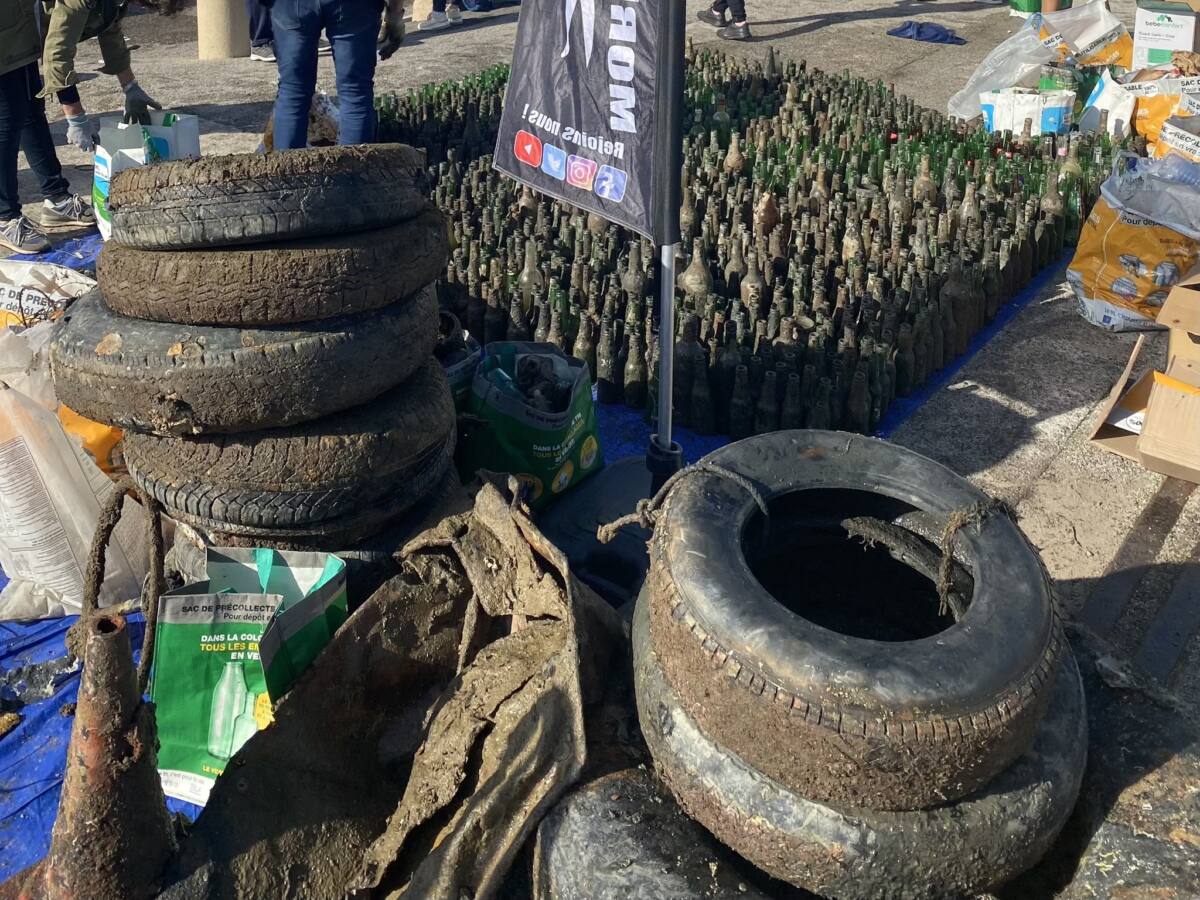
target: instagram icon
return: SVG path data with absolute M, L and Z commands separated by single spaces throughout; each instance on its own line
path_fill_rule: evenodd
M 569 184 L 587 190 L 591 190 L 598 166 L 596 162 L 574 155 L 568 156 L 566 179 Z

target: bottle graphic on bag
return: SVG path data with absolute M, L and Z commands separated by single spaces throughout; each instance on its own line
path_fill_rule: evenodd
M 258 730 L 254 715 L 256 695 L 247 689 L 242 662 L 228 661 L 214 690 L 209 725 L 208 750 L 211 755 L 223 760 L 231 758 L 246 740 Z

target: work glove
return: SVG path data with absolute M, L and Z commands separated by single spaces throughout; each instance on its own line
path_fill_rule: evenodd
M 123 120 L 124 124 L 136 124 L 150 125 L 149 109 L 162 110 L 162 106 L 152 99 L 140 86 L 136 80 L 124 85 L 125 101 Z
M 68 129 L 67 134 L 67 142 L 88 153 L 94 152 L 98 136 L 88 114 L 83 114 L 67 116 Z
M 399 3 L 389 3 L 385 11 L 383 21 L 377 43 L 377 52 L 380 60 L 387 60 L 401 45 L 405 38 L 406 31 L 403 19 L 403 5 Z

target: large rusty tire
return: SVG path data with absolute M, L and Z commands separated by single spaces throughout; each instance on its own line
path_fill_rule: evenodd
M 444 445 L 455 426 L 455 412 L 448 384 L 439 364 L 427 364 L 400 385 L 379 396 L 373 402 L 296 426 L 228 435 L 167 437 L 130 433 L 125 438 L 125 460 L 136 483 L 170 510 L 236 525 L 283 528 L 311 525 L 356 512 L 390 492 L 395 484 L 408 478 L 430 450 Z
M 148 249 L 179 249 L 247 244 L 358 231 L 390 225 L 415 216 L 428 205 L 424 152 L 399 143 L 379 145 L 327 147 L 259 154 L 240 154 L 167 162 L 125 170 L 113 178 L 108 203 L 113 225 L 112 240 L 127 246 Z
M 791 791 L 715 741 L 686 711 L 686 704 L 669 682 L 650 641 L 649 604 L 643 595 L 634 612 L 633 637 L 636 695 L 642 731 L 659 773 L 684 810 L 727 845 L 771 875 L 823 896 L 843 900 L 924 900 L 972 896 L 999 886 L 1035 864 L 1049 849 L 1070 816 L 1080 788 L 1087 752 L 1087 727 L 1081 678 L 1068 649 L 1048 691 L 1049 705 L 1030 747 L 984 789 L 956 801 L 929 809 L 893 812 L 844 809 L 818 803 Z
M 652 774 L 644 769 L 628 769 L 600 777 L 567 795 L 546 815 L 538 829 L 533 862 L 533 900 L 601 900 L 615 897 L 624 900 L 767 900 L 768 895 L 756 889 L 730 859 L 732 855 L 683 812 Z
M 371 400 L 402 381 L 429 360 L 437 335 L 436 297 L 431 286 L 378 311 L 305 324 L 258 329 L 194 326 L 150 322 L 118 315 L 105 306 L 97 289 L 74 303 L 57 326 L 49 354 L 58 400 L 84 416 L 135 431 L 166 435 L 243 432 L 289 425 L 315 419 Z
M 452 430 L 444 442 L 432 448 L 413 464 L 385 495 L 343 516 L 291 527 L 242 525 L 214 518 L 196 515 L 165 505 L 166 512 L 174 519 L 200 531 L 217 546 L 271 546 L 283 549 L 321 549 L 352 546 L 365 542 L 396 524 L 406 515 L 445 490 L 447 474 L 452 468 L 456 436 Z
M 1041 563 L 1014 522 L 999 513 L 960 530 L 957 541 L 969 558 L 976 590 L 963 619 L 933 637 L 885 643 L 841 634 L 817 625 L 783 606 L 757 581 L 744 555 L 743 538 L 758 534 L 756 502 L 743 487 L 716 473 L 701 471 L 681 479 L 660 511 L 651 545 L 650 592 L 653 641 L 667 676 L 702 729 L 772 779 L 815 800 L 864 809 L 916 809 L 959 798 L 984 785 L 1030 746 L 1063 648 L 1062 628 Z M 721 448 L 704 460 L 750 478 L 767 502 L 826 497 L 834 512 L 855 516 L 852 504 L 876 500 L 885 519 L 917 511 L 942 519 L 987 501 L 986 496 L 949 470 L 917 454 L 874 439 L 834 432 L 796 431 L 763 435 Z
M 97 263 L 97 281 L 108 306 L 118 313 L 135 318 L 188 324 L 256 326 L 305 322 L 378 309 L 436 280 L 443 272 L 448 252 L 446 225 L 441 214 L 430 208 L 407 222 L 370 231 L 236 248 L 167 252 L 135 249 L 111 241 L 105 244 Z

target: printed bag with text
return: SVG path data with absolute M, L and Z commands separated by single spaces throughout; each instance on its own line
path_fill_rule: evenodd
M 480 469 L 513 474 L 527 486 L 531 508 L 540 508 L 603 465 L 588 368 L 581 360 L 569 357 L 551 343 L 499 342 L 486 345 L 483 359 L 476 371 L 464 411 L 471 417 L 460 430 L 459 471 L 467 481 Z M 518 388 L 518 368 L 533 361 L 552 364 L 555 379 L 561 386 L 560 395 L 566 398 L 560 411 L 542 409 Z
M 1173 154 L 1160 160 L 1137 160 L 1127 155 L 1118 159 L 1113 174 L 1105 182 L 1083 229 L 1066 277 L 1078 302 L 1080 314 L 1091 323 L 1112 331 L 1155 329 L 1155 318 L 1173 285 L 1200 260 L 1200 165 Z M 1117 171 L 1123 162 L 1128 168 Z
M 162 161 L 200 157 L 199 122 L 197 116 L 150 110 L 151 125 L 124 125 L 117 119 L 100 119 L 100 138 L 96 146 L 93 188 L 93 205 L 99 231 L 106 240 L 110 238 L 112 226 L 107 204 L 111 180 L 120 172 L 126 169 Z
M 209 548 L 206 563 L 207 580 L 166 592 L 161 596 L 150 693 L 155 704 L 160 746 L 158 761 L 164 791 L 168 796 L 203 805 L 216 778 L 246 741 L 272 721 L 272 707 L 321 652 L 348 615 L 344 560 L 328 554 L 257 549 Z

